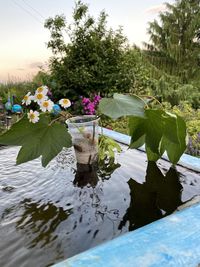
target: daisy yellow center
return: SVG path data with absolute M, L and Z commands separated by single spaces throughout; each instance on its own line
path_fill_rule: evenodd
M 41 88 L 40 86 L 37 90 L 38 93 L 41 93 L 43 90 L 42 86 Z
M 42 93 L 38 93 L 36 97 L 37 97 L 37 99 L 41 100 L 43 98 L 43 94 Z
M 26 101 L 28 100 L 28 96 L 26 94 L 24 97 L 25 102 Z
M 29 116 L 32 121 L 35 117 L 35 114 L 33 113 L 32 112 Z
M 44 107 L 48 107 L 49 105 L 50 104 L 46 101 L 44 101 L 43 104 Z
M 65 105 L 69 103 L 69 100 L 67 99 L 63 99 L 63 104 Z

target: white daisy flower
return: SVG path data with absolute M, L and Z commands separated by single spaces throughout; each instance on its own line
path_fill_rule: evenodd
M 49 90 L 47 86 L 40 86 L 42 87 L 38 87 L 36 91 L 36 94 L 41 93 L 45 95 L 47 95 L 48 91 Z
M 61 99 L 60 101 L 59 99 L 59 103 L 63 108 L 67 108 L 71 106 L 71 103 L 69 99 Z
M 39 93 L 41 92 L 37 93 L 37 91 L 34 96 L 34 101 L 38 103 L 40 106 L 40 103 L 48 99 L 48 98 L 43 92 Z
M 54 102 L 50 100 L 44 100 L 46 101 L 42 101 L 40 104 L 40 109 L 44 112 L 48 111 L 51 112 L 53 108 L 54 104 Z
M 35 123 L 39 121 L 39 112 L 31 110 L 29 111 L 31 112 L 27 113 L 28 118 L 30 122 Z
M 29 95 L 32 93 L 29 92 L 23 97 L 22 104 L 30 105 L 32 100 L 33 100 L 33 96 Z

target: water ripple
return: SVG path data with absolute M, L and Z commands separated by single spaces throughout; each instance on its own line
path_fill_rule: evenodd
M 76 164 L 73 150 L 64 150 L 45 168 L 41 167 L 40 158 L 18 166 L 15 162 L 19 147 L 11 147 L 0 149 L 0 261 L 0 267 L 25 267 L 30 266 L 45 267 L 85 250 L 128 231 L 134 229 L 173 212 L 177 207 L 194 196 L 200 194 L 200 187 L 199 174 L 180 167 L 174 170 L 167 161 L 158 161 L 159 169 L 154 163 L 147 163 L 145 154 L 135 150 L 127 150 L 127 146 L 123 146 L 123 153 L 117 156 L 118 163 L 107 164 L 103 165 L 97 170 L 91 170 L 85 173 L 76 171 Z

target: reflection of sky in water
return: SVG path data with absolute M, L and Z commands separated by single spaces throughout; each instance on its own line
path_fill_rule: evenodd
M 118 161 L 121 166 L 107 163 L 105 167 L 102 163 L 99 170 L 89 168 L 84 171 L 79 167 L 77 171 L 73 155 L 66 160 L 66 150 L 57 157 L 46 170 L 42 168 L 39 159 L 19 166 L 15 166 L 15 160 L 17 148 L 0 149 L 0 167 L 1 171 L 0 188 L 0 218 L 1 227 L 0 236 L 1 240 L 0 247 L 0 257 L 1 267 L 8 266 L 46 266 L 85 250 L 128 231 L 144 225 L 172 212 L 184 202 L 200 192 L 199 174 L 191 172 L 179 166 L 177 171 L 170 167 L 169 162 L 159 161 L 158 166 L 152 162 L 147 165 L 145 153 L 131 150 L 125 151 L 118 156 Z

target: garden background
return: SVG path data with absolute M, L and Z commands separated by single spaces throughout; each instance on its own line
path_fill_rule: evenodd
M 150 43 L 143 43 L 143 49 L 131 44 L 120 27 L 116 30 L 109 28 L 107 24 L 108 15 L 103 10 L 96 19 L 91 15 L 87 4 L 77 0 L 73 12 L 73 22 L 67 23 L 64 15 L 58 15 L 53 18 L 47 18 L 44 27 L 48 29 L 51 36 L 46 48 L 52 51 L 53 56 L 49 59 L 48 70 L 40 69 L 31 81 L 25 82 L 10 81 L 5 84 L 0 84 L 0 96 L 4 105 L 10 96 L 15 103 L 20 104 L 23 97 L 28 91 L 33 92 L 38 86 L 45 84 L 50 88 L 54 102 L 62 97 L 66 97 L 74 101 L 70 112 L 85 112 L 82 102 L 83 97 L 90 98 L 91 103 L 95 95 L 111 97 L 114 92 L 134 94 L 144 97 L 152 96 L 156 99 L 152 102 L 153 106 L 161 105 L 166 109 L 180 115 L 186 120 L 189 139 L 187 153 L 199 157 L 200 153 L 200 39 L 200 1 L 192 0 L 176 0 L 174 4 L 166 4 L 167 10 L 159 14 L 159 19 L 149 23 L 148 33 L 150 38 Z M 102 125 L 120 132 L 127 133 L 126 120 L 122 119 L 114 121 L 104 117 Z M 69 41 L 65 41 L 66 34 Z

